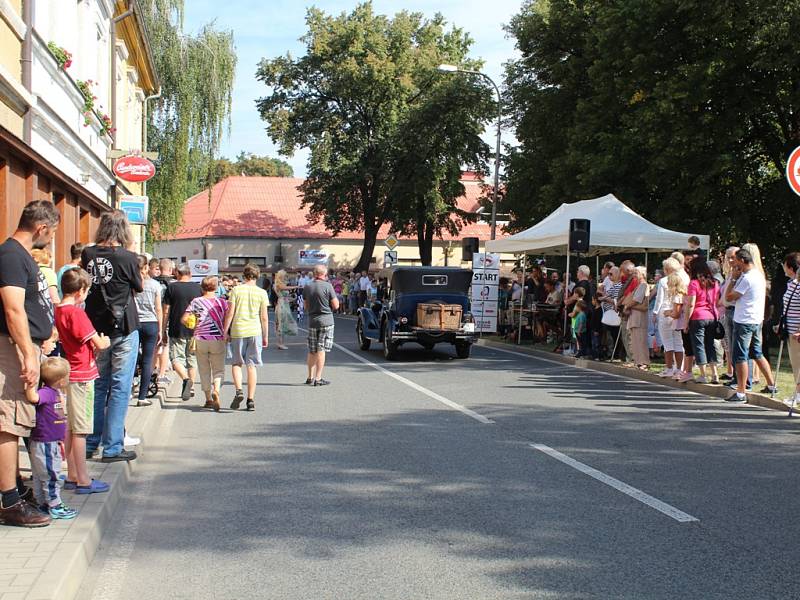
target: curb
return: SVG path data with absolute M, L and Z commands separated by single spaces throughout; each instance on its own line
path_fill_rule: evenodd
M 62 538 L 57 535 L 50 537 L 50 532 L 57 529 L 59 522 L 55 522 L 49 527 L 42 530 L 47 537 L 44 541 L 57 542 L 58 560 L 50 560 L 36 578 L 35 582 L 25 598 L 29 600 L 72 600 L 79 590 L 98 549 L 101 540 L 121 499 L 125 493 L 135 472 L 143 467 L 140 461 L 145 460 L 146 439 L 157 430 L 164 415 L 164 407 L 167 397 L 167 391 L 160 387 L 157 399 L 140 420 L 133 423 L 137 428 L 136 434 L 142 439 L 136 450 L 140 457 L 131 462 L 105 464 L 93 461 L 89 463 L 91 475 L 101 478 L 112 486 L 108 494 L 89 495 L 80 509 L 79 517 L 70 526 Z
M 482 347 L 503 349 L 589 370 L 601 372 L 656 384 L 682 390 L 686 390 L 710 397 L 725 399 L 729 397 L 732 392 L 727 386 L 702 384 L 692 382 L 682 383 L 669 379 L 658 377 L 656 373 L 640 371 L 624 367 L 619 364 L 566 357 L 556 353 L 547 352 L 533 348 L 480 339 L 477 344 Z M 763 394 L 747 392 L 747 404 L 788 413 L 788 406 L 782 402 Z

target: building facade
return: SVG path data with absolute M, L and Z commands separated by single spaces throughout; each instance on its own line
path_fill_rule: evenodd
M 144 102 L 147 95 L 155 93 L 157 82 L 136 0 L 1 0 L 0 9 L 0 129 L 0 235 L 3 239 L 14 229 L 23 206 L 34 199 L 51 199 L 58 207 L 63 219 L 52 248 L 56 266 L 69 260 L 69 246 L 76 241 L 91 242 L 101 214 L 114 206 L 121 195 L 141 193 L 141 188 L 129 186 L 115 177 L 111 169 L 114 149 L 137 150 L 142 148 Z
M 342 231 L 335 237 L 320 224 L 309 224 L 299 188 L 303 179 L 272 177 L 229 177 L 215 185 L 210 192 L 206 190 L 189 199 L 184 208 L 183 225 L 170 240 L 157 243 L 154 249 L 155 256 L 172 258 L 179 262 L 203 259 L 217 260 L 221 271 L 239 273 L 247 262 L 254 262 L 270 273 L 284 268 L 290 271 L 310 269 L 313 265 L 322 262 L 334 270 L 350 270 L 358 263 L 362 252 L 363 233 Z M 490 224 L 479 220 L 463 227 L 457 237 L 446 234 L 434 240 L 433 265 L 462 265 L 462 239 L 469 237 L 479 238 L 481 249 L 490 236 Z M 479 201 L 483 193 L 480 180 L 474 177 L 464 178 L 465 195 L 458 201 L 459 209 L 474 215 L 480 211 Z M 400 237 L 395 248 L 398 264 L 412 265 L 421 264 L 416 239 Z M 387 226 L 380 230 L 369 269 L 378 270 L 384 266 L 385 241 L 390 235 Z M 504 257 L 513 264 L 514 257 Z

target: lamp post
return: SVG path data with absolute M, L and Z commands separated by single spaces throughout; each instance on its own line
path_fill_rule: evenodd
M 497 96 L 498 107 L 497 124 L 496 149 L 494 171 L 494 181 L 491 223 L 491 230 L 490 239 L 494 240 L 496 236 L 497 206 L 497 198 L 499 183 L 499 166 L 501 147 L 501 126 L 502 114 L 501 95 L 500 90 L 494 80 L 484 73 L 478 71 L 463 69 L 454 65 L 444 64 L 440 64 L 437 69 L 442 72 L 455 73 L 463 73 L 481 76 L 490 82 L 495 89 Z

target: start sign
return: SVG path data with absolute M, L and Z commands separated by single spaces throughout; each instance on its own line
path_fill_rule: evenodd
M 788 182 L 791 188 L 796 194 L 800 195 L 800 145 L 791 154 L 787 163 L 786 174 Z

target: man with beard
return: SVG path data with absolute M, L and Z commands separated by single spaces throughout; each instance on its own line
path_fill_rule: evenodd
M 51 337 L 52 329 L 44 311 L 48 286 L 30 253 L 32 249 L 48 247 L 60 221 L 60 214 L 51 201 L 38 200 L 27 204 L 23 210 L 18 227 L 12 236 L 0 246 L 0 494 L 0 524 L 39 528 L 50 524 L 50 517 L 37 510 L 27 499 L 31 495 L 18 473 L 18 443 L 20 437 L 28 437 L 35 423 L 35 406 L 25 400 L 25 390 L 38 385 L 42 342 Z

